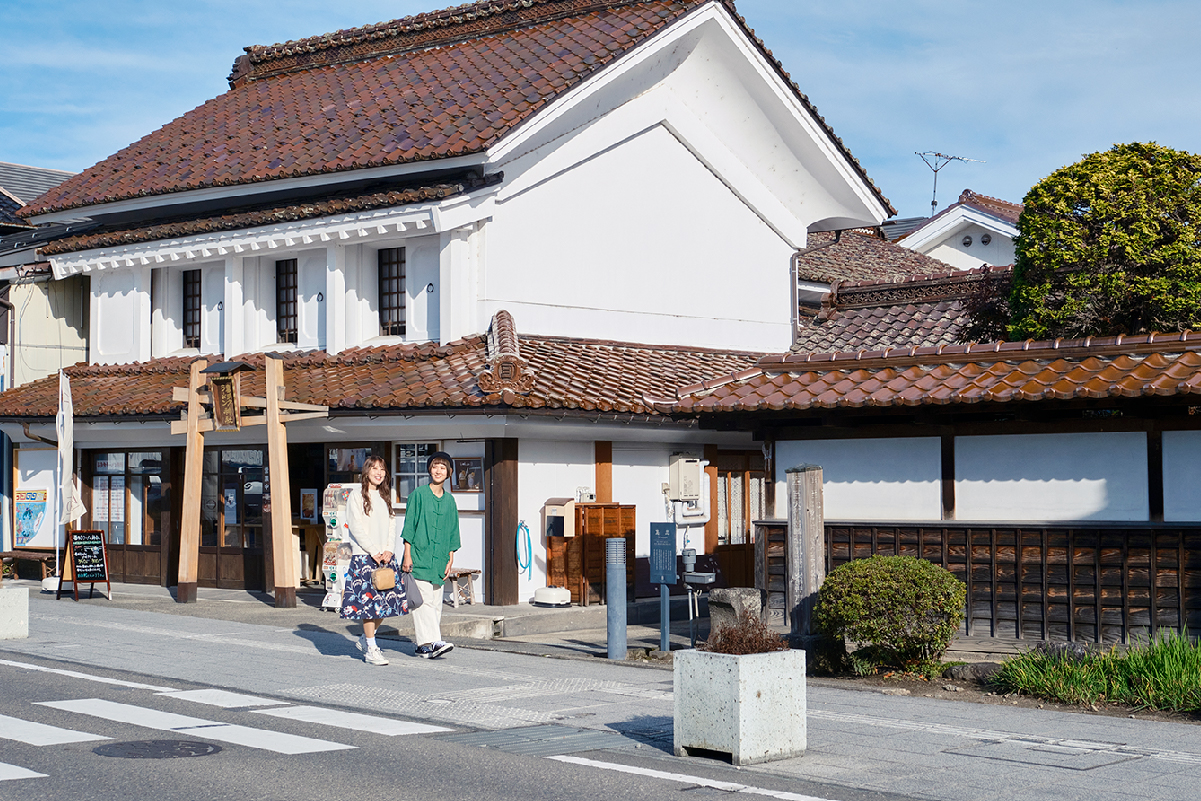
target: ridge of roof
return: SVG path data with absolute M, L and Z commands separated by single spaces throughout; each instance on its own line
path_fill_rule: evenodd
M 1024 208 L 1023 204 L 1010 202 L 1002 199 L 977 193 L 969 189 L 965 189 L 961 194 L 959 200 L 960 204 L 969 205 L 996 216 L 1000 216 L 1016 225 L 1018 219 Z
M 809 235 L 810 246 L 796 251 L 797 279 L 824 283 L 874 281 L 896 281 L 912 275 L 953 270 L 952 266 L 933 257 L 899 246 L 885 238 L 877 228 L 869 229 L 854 229 L 832 232 L 814 232 Z
M 976 280 L 979 276 L 1008 274 L 1012 272 L 1013 265 L 998 266 L 983 264 L 981 266 L 964 270 L 951 268 L 944 272 L 906 275 L 880 279 L 873 279 L 851 282 L 839 282 L 838 293 L 844 293 L 850 290 L 865 290 L 900 284 L 914 285 L 919 284 L 965 283 Z

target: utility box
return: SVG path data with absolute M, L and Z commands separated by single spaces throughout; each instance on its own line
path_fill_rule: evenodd
M 672 501 L 682 501 L 687 502 L 699 500 L 701 495 L 701 472 L 700 459 L 686 454 L 673 454 L 669 463 L 668 499 Z
M 545 503 L 543 509 L 543 531 L 548 538 L 557 537 L 575 537 L 575 510 L 576 501 L 571 498 L 550 498 Z

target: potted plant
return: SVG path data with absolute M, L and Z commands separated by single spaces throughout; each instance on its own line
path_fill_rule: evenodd
M 677 756 L 687 756 L 690 751 L 715 751 L 729 754 L 733 765 L 745 765 L 803 755 L 806 747 L 806 666 L 804 650 L 790 650 L 785 639 L 768 628 L 758 615 L 744 610 L 733 625 L 717 628 L 701 649 L 677 652 L 674 657 L 674 749 Z

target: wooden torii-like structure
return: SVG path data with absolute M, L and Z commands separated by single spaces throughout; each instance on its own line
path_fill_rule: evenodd
M 224 362 L 209 366 L 207 359 L 201 358 L 191 363 L 189 387 L 173 387 L 173 400 L 188 403 L 180 421 L 171 422 L 171 434 L 186 434 L 186 448 L 177 603 L 196 602 L 199 555 L 204 434 L 210 431 L 238 431 L 242 426 L 267 425 L 270 496 L 271 557 L 276 608 L 295 608 L 298 579 L 292 557 L 292 521 L 285 423 L 328 416 L 328 407 L 285 400 L 283 361 L 278 355 L 266 354 L 265 398 L 247 397 L 240 394 L 240 370 L 249 369 L 243 362 Z M 264 409 L 264 414 L 242 417 L 242 408 Z

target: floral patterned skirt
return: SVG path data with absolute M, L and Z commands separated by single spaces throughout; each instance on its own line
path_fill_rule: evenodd
M 409 613 L 409 606 L 400 577 L 400 565 L 395 556 L 388 564 L 396 573 L 398 581 L 394 589 L 383 591 L 377 590 L 372 586 L 371 575 L 378 565 L 370 555 L 352 555 L 343 591 L 340 617 L 347 619 L 381 619 L 394 616 L 401 616 Z

